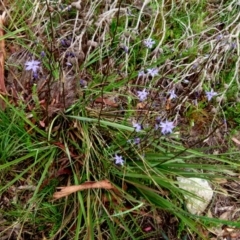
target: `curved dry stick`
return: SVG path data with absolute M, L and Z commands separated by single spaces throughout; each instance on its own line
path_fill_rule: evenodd
M 7 92 L 5 85 L 4 76 L 4 67 L 5 49 L 5 43 L 3 38 L 1 41 L 0 39 L 0 94 L 1 94 L 5 95 Z M 4 11 L 1 16 L 0 14 L 0 38 L 4 36 L 3 26 L 4 26 L 5 15 L 6 15 Z M 1 109 L 5 110 L 5 103 L 1 98 L 0 100 L 0 105 Z

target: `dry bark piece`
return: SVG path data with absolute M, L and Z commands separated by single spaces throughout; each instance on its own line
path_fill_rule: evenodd
M 101 180 L 103 181 L 93 182 L 95 181 L 87 182 L 86 182 L 80 185 L 71 186 L 63 187 L 58 187 L 57 189 L 61 190 L 59 191 L 54 193 L 53 196 L 54 199 L 59 199 L 66 196 L 70 195 L 72 193 L 76 193 L 74 192 L 90 189 L 106 189 L 111 190 L 109 189 L 114 189 L 114 186 L 109 182 L 111 181 L 105 180 Z

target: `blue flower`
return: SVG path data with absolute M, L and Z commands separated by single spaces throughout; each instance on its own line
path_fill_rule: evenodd
M 236 42 L 232 42 L 230 46 L 230 49 L 236 49 L 237 47 L 237 46 Z
M 127 55 L 129 52 L 129 48 L 127 46 L 123 45 L 121 47 L 124 51 Z
M 153 68 L 151 69 L 147 69 L 148 74 L 152 77 L 154 77 L 158 75 L 158 69 L 157 68 Z
M 30 60 L 32 61 L 27 61 L 25 64 L 26 68 L 24 69 L 28 70 L 32 70 L 34 72 L 38 72 L 36 71 L 40 68 L 39 63 L 40 65 L 40 61 L 34 60 Z
M 209 102 L 215 95 L 216 97 L 217 93 L 218 92 L 214 92 L 212 88 L 210 92 L 206 91 L 205 90 L 206 96 Z
M 69 47 L 70 46 L 70 42 L 68 40 L 64 39 L 63 39 L 60 41 L 62 46 L 65 47 Z
M 174 126 L 173 122 L 169 121 L 166 120 L 165 122 L 161 122 L 160 125 L 162 134 L 165 134 L 163 135 L 170 133 L 172 133 L 173 130 L 175 126 Z
M 124 163 L 123 157 L 122 156 L 118 156 L 116 153 L 114 159 L 115 160 L 115 164 L 123 165 Z
M 137 145 L 140 144 L 141 139 L 137 137 L 138 138 L 134 138 L 133 141 L 133 143 Z
M 146 47 L 150 49 L 152 48 L 155 43 L 155 41 L 153 39 L 149 38 L 147 40 L 146 38 L 143 42 Z
M 215 38 L 219 41 L 223 39 L 223 35 L 221 34 L 220 34 Z
M 131 143 L 136 145 L 140 144 L 141 140 L 139 137 L 135 137 L 137 138 L 127 140 L 128 143 Z
M 37 72 L 33 72 L 33 77 L 34 79 L 38 79 L 38 73 Z
M 141 91 L 137 91 L 137 94 L 140 101 L 142 101 L 146 100 L 146 99 L 148 95 L 148 91 L 147 93 L 146 89 L 145 89 Z
M 46 57 L 46 55 L 44 51 L 43 52 L 42 50 L 40 54 L 42 58 Z
M 142 70 L 138 72 L 138 77 L 145 77 L 146 75 L 144 71 L 145 70 Z
M 79 82 L 81 87 L 87 88 L 87 81 L 83 79 L 79 79 L 81 80 Z
M 133 123 L 133 127 L 134 127 L 136 132 L 140 132 L 142 128 L 141 125 L 142 124 L 137 123 Z
M 175 90 L 172 90 L 168 93 L 170 94 L 169 99 L 170 100 L 178 97 L 177 96 L 175 93 Z

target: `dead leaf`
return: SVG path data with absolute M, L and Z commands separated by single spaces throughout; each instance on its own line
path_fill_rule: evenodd
M 115 194 L 108 195 L 110 194 L 105 193 L 101 196 L 103 197 L 101 198 L 103 203 L 105 204 L 111 202 L 111 203 L 120 204 L 118 203 L 122 202 L 121 193 L 117 188 L 113 188 L 115 189 L 112 189 L 114 193 Z M 128 190 L 126 189 L 128 188 L 126 183 L 123 183 L 122 186 L 122 190 L 124 191 Z
M 41 121 L 39 121 L 40 126 L 44 128 L 46 126 L 44 121 L 39 120 Z
M 223 213 L 219 216 L 219 219 L 226 220 L 230 220 L 232 213 L 231 211 L 227 211 Z
M 108 106 L 114 107 L 118 107 L 118 105 L 115 101 L 110 98 L 105 98 L 99 97 L 101 98 L 98 98 L 94 101 L 97 103 L 102 103 Z
M 57 171 L 56 176 L 67 175 L 71 175 L 72 173 L 72 171 L 70 169 L 66 168 L 62 168 Z
M 239 145 L 240 145 L 240 142 L 237 138 L 233 137 L 232 138 L 231 137 L 232 141 Z
M 168 100 L 167 98 L 165 109 L 167 110 L 171 110 L 172 109 L 172 105 L 170 97 Z
M 64 144 L 63 144 L 60 142 L 54 142 L 53 144 L 60 148 L 61 149 L 65 152 L 66 152 L 66 148 L 65 148 Z M 69 154 L 70 152 L 71 157 L 76 158 L 79 156 L 75 154 L 69 149 L 68 148 Z
M 222 236 L 227 238 L 228 239 L 238 239 L 240 237 L 240 233 L 239 229 L 235 228 L 231 228 L 227 226 L 223 226 L 222 229 L 223 229 L 223 233 Z
M 226 184 L 228 182 L 227 179 L 221 178 L 215 178 L 214 181 L 215 182 L 218 184 Z
M 146 107 L 147 103 L 141 102 L 137 104 L 137 109 L 144 109 Z
M 114 186 L 109 182 L 111 181 L 105 180 L 101 180 L 103 181 L 93 182 L 86 182 L 80 185 L 71 186 L 63 187 L 58 187 L 57 189 L 61 190 L 59 191 L 54 193 L 53 196 L 54 199 L 58 199 L 69 195 L 72 193 L 76 193 L 74 192 L 90 189 L 114 189 Z

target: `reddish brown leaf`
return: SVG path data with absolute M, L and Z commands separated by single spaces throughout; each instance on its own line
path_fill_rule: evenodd
M 61 170 L 60 168 L 56 174 L 57 176 L 66 175 L 71 175 L 71 173 L 72 173 L 70 169 L 65 168 L 61 168 Z
M 97 103 L 102 103 L 108 106 L 114 107 L 118 107 L 118 104 L 114 101 L 109 98 L 105 98 L 99 97 L 101 98 L 98 98 L 94 101 Z
M 46 126 L 44 121 L 39 121 L 39 123 L 41 127 L 45 127 Z
M 61 149 L 65 152 L 66 152 L 66 148 L 65 147 L 62 143 L 58 142 L 54 142 L 56 143 L 52 143 Z M 77 155 L 71 152 L 70 149 L 69 150 L 71 157 L 76 158 L 77 156 Z
M 233 137 L 232 136 L 232 141 L 236 143 L 238 145 L 240 145 L 240 142 L 237 138 Z
M 166 110 L 170 110 L 172 107 L 171 100 L 169 99 L 171 98 L 167 99 L 166 104 L 166 108 L 165 106 Z
M 137 109 L 144 109 L 147 105 L 147 103 L 145 102 L 141 102 L 137 104 Z

